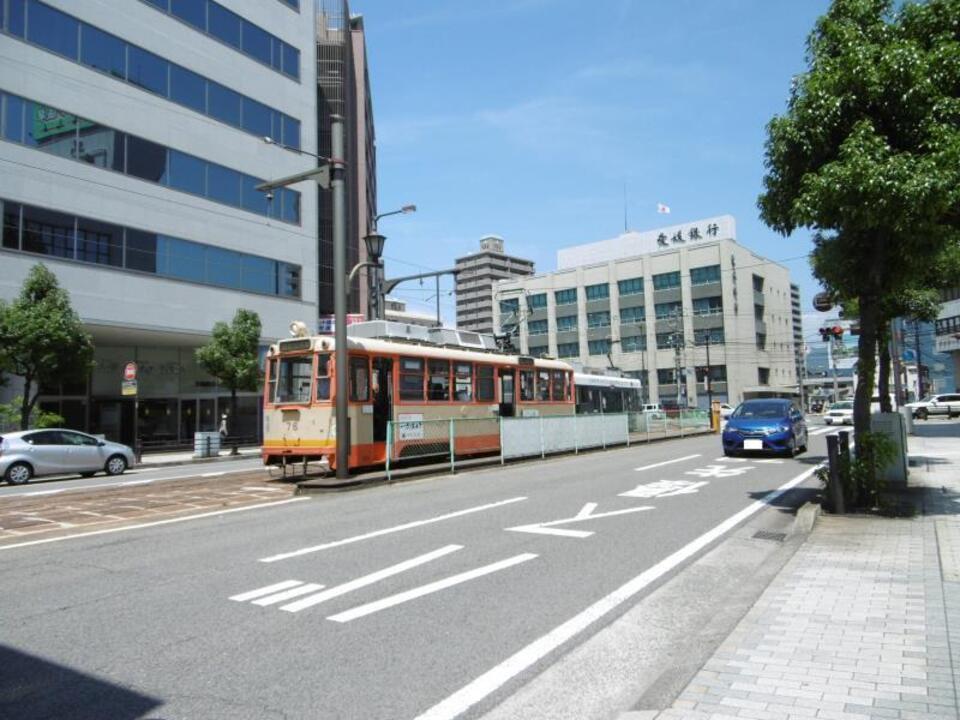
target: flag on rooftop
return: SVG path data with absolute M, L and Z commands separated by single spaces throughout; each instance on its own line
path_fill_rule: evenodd
M 662 203 L 657 203 L 657 212 L 660 214 L 668 214 L 671 212 L 670 207 Z

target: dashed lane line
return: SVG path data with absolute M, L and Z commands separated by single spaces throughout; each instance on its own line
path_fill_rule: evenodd
M 699 457 L 701 455 L 697 453 L 661 462 L 639 467 L 635 468 L 635 471 L 642 471 L 671 464 L 688 460 Z

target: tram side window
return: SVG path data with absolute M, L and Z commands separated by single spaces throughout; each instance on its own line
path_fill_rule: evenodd
M 471 363 L 456 363 L 454 366 L 455 390 L 455 400 L 459 402 L 472 402 L 473 398 L 473 394 L 472 375 L 473 367 Z
M 550 400 L 550 371 L 546 370 L 539 370 L 537 374 L 537 394 L 538 400 L 542 402 Z
M 520 397 L 521 401 L 533 401 L 535 398 L 534 383 L 534 372 L 531 370 L 520 370 Z
M 566 374 L 567 378 L 566 387 L 566 401 L 573 401 L 573 391 L 574 387 L 573 380 L 573 373 L 568 371 Z
M 351 357 L 350 362 L 350 401 L 367 402 L 369 399 L 369 375 L 368 362 L 366 357 Z
M 477 375 L 476 398 L 478 402 L 493 402 L 495 399 L 495 382 L 494 367 L 489 365 L 477 365 L 476 371 Z
M 566 373 L 561 370 L 552 371 L 552 380 L 553 384 L 552 389 L 552 401 L 564 401 L 566 397 L 566 387 L 565 383 L 566 377 Z
M 317 357 L 317 400 L 330 400 L 329 354 L 319 354 Z
M 449 401 L 450 397 L 450 363 L 446 360 L 428 360 L 429 370 L 428 399 L 432 401 Z
M 310 401 L 312 366 L 312 357 L 304 357 L 284 358 L 280 359 L 276 388 L 275 403 L 288 403 L 299 402 L 306 403 Z
M 401 400 L 415 400 L 422 401 L 424 398 L 424 360 L 416 358 L 400 357 L 400 373 L 399 378 L 400 382 L 399 393 Z

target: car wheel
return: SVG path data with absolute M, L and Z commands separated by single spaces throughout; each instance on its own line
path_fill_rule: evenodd
M 786 454 L 790 458 L 794 457 L 797 453 L 797 445 L 796 436 L 792 435 L 788 444 Z
M 737 456 L 735 451 L 724 448 L 724 455 L 727 457 L 733 457 Z
M 127 468 L 127 462 L 123 456 L 119 455 L 114 455 L 108 459 L 105 466 L 105 470 L 107 474 L 113 476 L 122 474 Z
M 8 483 L 18 485 L 27 483 L 33 475 L 33 470 L 28 463 L 18 462 L 11 465 L 7 470 L 4 477 Z
M 924 408 L 922 408 L 917 411 L 916 415 L 917 419 L 922 420 L 926 420 L 928 417 L 928 411 Z

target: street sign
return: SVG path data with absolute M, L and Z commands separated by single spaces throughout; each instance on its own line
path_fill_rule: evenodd
M 138 392 L 138 384 L 136 380 L 126 380 L 122 381 L 122 396 L 136 396 Z
M 124 366 L 123 377 L 124 381 L 132 381 L 136 380 L 137 374 L 137 366 L 135 362 L 129 362 Z
M 826 312 L 830 310 L 835 306 L 829 294 L 825 292 L 821 292 L 814 296 L 813 301 L 813 305 L 814 309 L 820 312 Z

